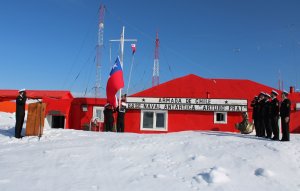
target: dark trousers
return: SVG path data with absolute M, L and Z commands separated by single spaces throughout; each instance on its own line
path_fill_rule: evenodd
M 265 122 L 263 118 L 261 119 L 260 119 L 259 123 L 259 127 L 258 132 L 259 132 L 258 136 L 261 137 L 265 137 L 266 136 L 265 133 Z
M 23 114 L 17 114 L 16 117 L 15 133 L 15 137 L 17 138 L 21 138 L 21 134 L 24 121 L 25 113 Z
M 107 121 L 105 124 L 105 131 L 108 132 L 112 132 L 113 130 L 113 120 L 111 121 Z
M 286 124 L 285 119 L 284 117 L 281 118 L 282 134 L 282 139 L 280 140 L 285 141 L 290 141 L 290 137 L 289 126 L 289 122 L 287 122 Z
M 118 118 L 117 121 L 117 132 L 124 132 L 124 119 L 120 118 Z
M 254 124 L 255 128 L 256 136 L 259 136 L 259 120 L 258 119 L 254 119 Z
M 265 118 L 265 129 L 267 138 L 271 138 L 272 136 L 272 130 L 270 120 L 269 118 Z
M 279 138 L 279 132 L 278 121 L 278 117 L 272 117 L 270 123 L 271 121 L 272 132 L 274 136 L 273 139 L 278 140 Z

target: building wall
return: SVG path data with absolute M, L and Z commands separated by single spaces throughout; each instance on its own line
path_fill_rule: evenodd
M 74 99 L 71 105 L 70 114 L 70 126 L 72 129 L 83 130 L 89 130 L 89 128 L 91 121 L 93 117 L 93 107 L 96 106 L 103 107 L 106 102 L 106 99 L 102 98 L 96 98 L 98 99 L 92 98 L 74 98 Z M 92 127 L 92 130 L 97 131 L 100 129 L 97 127 Z M 87 111 L 83 111 L 83 106 L 87 107 Z M 103 123 L 99 123 L 101 129 L 102 127 L 103 129 Z
M 141 116 L 141 110 L 130 110 L 126 113 L 125 122 L 125 132 L 142 133 L 164 133 L 168 132 L 191 131 L 204 130 L 217 131 L 221 131 L 238 132 L 235 128 L 235 124 L 242 121 L 241 113 L 228 113 L 227 118 L 227 124 L 214 124 L 214 112 L 209 112 L 177 111 L 168 111 L 168 131 L 161 131 L 151 130 L 153 131 L 145 130 L 140 130 Z
M 65 126 L 63 126 L 67 129 L 71 127 L 71 124 L 70 117 L 69 117 L 72 100 L 73 99 L 58 99 L 48 98 L 44 98 L 43 101 L 46 105 L 46 110 L 45 112 L 46 116 L 50 117 L 53 116 L 64 116 L 65 118 Z
M 291 113 L 290 118 L 290 132 L 293 133 L 300 133 L 300 111 L 295 111 L 294 109 Z
M 83 111 L 81 105 L 77 104 L 73 104 L 71 108 L 70 118 L 71 124 L 72 129 L 81 130 L 89 130 L 89 126 L 92 118 L 93 118 L 93 105 L 87 105 L 87 111 Z

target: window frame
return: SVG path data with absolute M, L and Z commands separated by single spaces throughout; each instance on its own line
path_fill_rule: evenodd
M 101 113 L 100 122 L 104 122 L 104 107 L 100 106 L 93 106 L 93 119 L 98 116 L 96 116 L 97 111 L 96 113 L 97 110 L 101 110 Z
M 214 112 L 214 124 L 227 124 L 228 120 L 228 112 Z M 219 113 L 224 115 L 224 121 L 217 121 L 217 114 Z
M 140 130 L 147 131 L 168 131 L 168 111 L 166 110 L 141 110 L 141 117 L 140 126 Z M 154 113 L 153 118 L 153 128 L 143 128 L 144 112 L 150 112 Z M 164 123 L 164 127 L 166 128 L 157 128 L 156 125 L 156 119 L 157 113 L 163 113 L 165 117 Z

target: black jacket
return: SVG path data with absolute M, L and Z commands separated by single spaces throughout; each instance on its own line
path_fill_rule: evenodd
M 274 98 L 270 103 L 270 117 L 274 118 L 279 116 L 279 102 L 277 98 Z
M 115 122 L 114 121 L 113 113 L 114 113 L 113 109 L 109 108 L 105 108 L 104 111 L 105 122 L 111 123 Z
M 288 99 L 286 99 L 282 101 L 280 107 L 280 116 L 284 118 L 285 117 L 289 117 L 291 112 L 291 101 Z
M 280 109 L 280 115 L 282 118 L 287 117 L 291 116 L 290 115 L 291 107 L 291 103 L 289 99 L 284 99 L 281 104 Z
M 126 107 L 122 105 L 121 106 L 120 108 L 118 105 L 117 109 L 118 115 L 118 119 L 123 119 L 125 115 L 126 111 Z
M 27 97 L 25 95 L 22 97 L 19 95 L 16 99 L 16 114 L 25 114 L 25 109 L 26 101 Z

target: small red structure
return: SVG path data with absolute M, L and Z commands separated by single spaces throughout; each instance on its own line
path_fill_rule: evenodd
M 70 91 L 46 90 L 26 90 L 28 99 L 27 103 L 31 101 L 40 100 L 46 104 L 46 123 L 52 128 L 63 128 L 68 129 L 89 130 L 98 131 L 103 129 L 103 121 L 104 123 L 103 111 L 106 100 L 105 98 L 74 98 Z M 16 105 L 14 101 L 18 95 L 18 90 L 0 90 L 0 111 L 11 112 L 15 112 Z
M 33 101 L 42 100 L 46 105 L 46 115 L 47 123 L 53 128 L 68 128 L 70 127 L 68 122 L 71 104 L 73 100 L 73 97 L 70 91 L 48 90 L 26 90 L 26 92 L 28 99 L 27 103 Z M 0 105 L 0 111 L 6 111 L 15 112 L 15 103 L 14 101 L 18 95 L 18 90 L 0 90 L 0 102 L 7 104 Z M 14 105 L 14 110 L 12 111 L 11 109 Z M 11 101 L 9 104 L 6 102 Z

